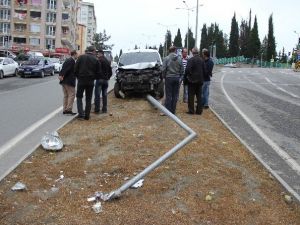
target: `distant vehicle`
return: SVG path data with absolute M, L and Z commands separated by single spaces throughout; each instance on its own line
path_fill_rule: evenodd
M 18 72 L 18 67 L 19 69 L 18 63 L 13 60 L 13 59 L 6 57 L 0 57 L 0 79 L 4 78 L 6 76 L 10 76 L 8 75 L 15 76 L 16 76 Z
M 27 53 L 28 58 L 29 56 L 29 60 L 37 58 L 39 59 L 44 58 L 44 57 L 43 53 L 39 52 L 30 51 L 28 52 Z
M 43 78 L 45 75 L 49 75 L 54 76 L 54 70 L 55 70 L 54 66 L 49 60 L 45 59 L 32 59 L 28 61 L 23 63 L 19 68 L 18 74 L 22 77 L 24 78 L 29 77 L 39 77 Z
M 138 50 L 133 50 L 123 53 L 120 57 L 116 74 L 116 82 L 114 88 L 114 93 L 117 98 L 124 97 L 122 94 L 127 95 L 131 93 L 149 93 L 159 98 L 163 97 L 164 93 L 164 89 L 161 70 L 162 62 L 160 55 L 157 50 L 151 49 L 136 49 Z
M 62 68 L 62 64 L 60 59 L 58 58 L 47 58 L 52 64 L 53 62 L 53 64 L 55 68 L 55 72 L 59 73 L 60 72 Z
M 17 57 L 14 53 L 8 50 L 0 50 L 0 57 L 8 57 L 14 59 Z

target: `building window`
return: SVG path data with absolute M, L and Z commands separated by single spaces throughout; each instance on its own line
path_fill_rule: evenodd
M 62 20 L 68 20 L 69 18 L 69 14 L 63 13 L 62 16 Z
M 34 11 L 30 11 L 30 17 L 33 19 L 40 19 L 41 17 L 41 12 Z
M 3 6 L 10 6 L 11 2 L 10 0 L 0 0 L 0 5 Z
M 14 24 L 15 30 L 17 32 L 24 32 L 26 29 L 26 25 L 24 24 Z
M 50 12 L 48 13 L 47 14 L 47 22 L 52 22 L 52 23 L 56 22 L 56 13 Z
M 36 33 L 40 32 L 40 25 L 38 24 L 31 24 L 30 29 L 31 32 L 35 32 Z
M 47 3 L 48 9 L 56 9 L 56 0 L 48 0 Z
M 14 43 L 21 44 L 26 44 L 26 38 L 14 37 L 13 40 Z
M 46 29 L 46 34 L 48 35 L 55 36 L 55 26 L 47 26 Z
M 46 39 L 45 49 L 46 48 L 47 50 L 48 46 L 49 44 L 52 50 L 53 49 L 55 48 L 55 40 L 53 39 Z
M 37 46 L 41 45 L 40 44 L 40 39 L 36 38 L 30 38 L 30 45 Z
M 5 33 L 6 34 L 10 32 L 10 23 L 0 23 L 0 31 L 1 33 Z
M 11 19 L 10 18 L 10 10 L 6 9 L 0 9 L 0 19 L 7 20 Z

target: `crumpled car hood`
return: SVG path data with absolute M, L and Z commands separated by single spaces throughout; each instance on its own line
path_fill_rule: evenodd
M 143 63 L 138 63 L 125 66 L 120 66 L 119 69 L 127 70 L 132 69 L 140 70 L 143 69 L 148 69 L 152 68 L 157 67 L 157 62 L 145 62 Z

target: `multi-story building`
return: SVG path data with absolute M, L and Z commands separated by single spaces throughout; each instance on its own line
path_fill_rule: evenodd
M 7 47 L 6 44 L 5 36 L 9 36 L 8 47 L 17 50 L 21 49 L 30 50 L 43 51 L 47 49 L 63 48 L 76 49 L 76 26 L 77 0 L 0 0 L 0 47 Z
M 77 51 L 79 54 L 83 54 L 85 51 L 87 47 L 87 43 L 86 38 L 87 37 L 86 32 L 87 30 L 85 25 L 81 24 L 78 23 L 77 26 L 77 38 L 76 43 L 77 47 Z
M 79 0 L 78 5 L 77 19 L 77 23 L 81 24 L 86 26 L 86 36 L 85 41 L 86 39 L 86 44 L 84 45 L 88 46 L 92 44 L 94 35 L 96 32 L 97 25 L 96 22 L 96 18 L 94 8 L 94 4 L 92 3 L 87 2 L 83 2 L 80 0 Z

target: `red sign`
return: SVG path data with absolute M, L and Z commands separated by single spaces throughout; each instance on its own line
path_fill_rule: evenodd
M 62 53 L 69 54 L 70 50 L 67 48 L 55 48 L 55 52 L 58 53 Z

